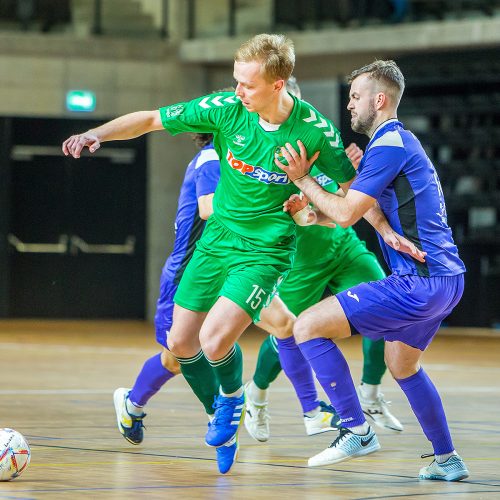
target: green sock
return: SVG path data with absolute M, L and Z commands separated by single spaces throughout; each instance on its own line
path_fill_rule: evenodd
M 213 360 L 208 360 L 220 385 L 222 392 L 226 394 L 230 394 L 239 390 L 243 384 L 242 380 L 243 362 L 242 352 L 240 346 L 236 343 L 222 359 L 211 361 Z
M 384 348 L 385 342 L 382 340 L 374 341 L 364 336 L 362 340 L 363 356 L 363 367 L 362 382 L 373 385 L 379 385 L 386 370 L 386 365 L 384 359 Z
M 214 397 L 218 395 L 218 385 L 214 371 L 205 357 L 201 349 L 198 354 L 191 358 L 177 358 L 180 364 L 181 372 L 197 397 L 205 408 L 206 412 L 210 415 L 214 413 L 213 405 L 214 401 Z
M 260 347 L 255 372 L 253 378 L 254 383 L 258 388 L 263 390 L 267 389 L 272 382 L 277 378 L 282 369 L 279 358 L 276 340 L 272 335 L 269 335 L 263 342 Z

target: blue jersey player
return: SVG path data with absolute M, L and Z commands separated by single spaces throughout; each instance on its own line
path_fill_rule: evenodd
M 348 365 L 334 341 L 358 332 L 374 340 L 384 338 L 387 364 L 393 376 L 404 392 L 426 436 L 433 446 L 434 462 L 420 470 L 419 479 L 455 481 L 468 477 L 468 470 L 453 445 L 441 399 L 436 388 L 420 364 L 421 355 L 432 340 L 443 320 L 460 300 L 463 292 L 465 267 L 460 259 L 447 222 L 444 198 L 436 171 L 416 137 L 397 120 L 397 110 L 404 88 L 404 77 L 394 61 L 377 61 L 351 73 L 349 109 L 351 113 L 351 126 L 354 131 L 368 135 L 370 140 L 359 167 L 359 174 L 344 198 L 325 192 L 307 172 L 317 156 L 308 159 L 302 144 L 298 143 L 299 152 L 289 143 L 281 152 L 288 162 L 286 167 L 276 158 L 277 163 L 321 212 L 321 216 L 347 227 L 372 211 L 377 202 L 392 227 L 411 241 L 426 254 L 425 262 L 420 262 L 408 255 L 395 251 L 379 239 L 384 255 L 392 274 L 385 279 L 355 286 L 321 302 L 302 313 L 294 325 L 294 335 L 301 350 L 341 418 L 342 426 L 338 437 L 329 448 L 309 459 L 309 466 L 323 466 L 374 452 L 380 448 L 377 437 L 366 421 L 358 400 Z
M 179 363 L 167 348 L 167 336 L 172 326 L 174 303 L 173 299 L 184 270 L 192 256 L 196 245 L 204 229 L 206 221 L 212 212 L 212 200 L 220 175 L 220 165 L 218 156 L 213 147 L 212 134 L 199 133 L 194 135 L 195 142 L 201 149 L 188 165 L 180 192 L 175 222 L 175 236 L 174 247 L 163 268 L 160 281 L 160 290 L 155 317 L 156 339 L 163 348 L 162 352 L 147 360 L 138 376 L 132 389 L 118 388 L 113 395 L 119 430 L 131 444 L 140 444 L 143 440 L 143 408 L 152 396 L 169 380 L 180 372 Z M 206 410 L 209 415 L 213 413 L 213 387 L 206 387 L 207 396 L 200 399 L 206 402 Z

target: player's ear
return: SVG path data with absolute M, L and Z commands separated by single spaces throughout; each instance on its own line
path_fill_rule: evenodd
M 283 80 L 276 80 L 274 84 L 274 89 L 279 92 L 280 91 L 284 88 L 285 84 L 285 81 Z
M 376 109 L 381 109 L 387 102 L 387 96 L 382 92 L 380 92 L 376 94 L 375 99 L 375 105 Z

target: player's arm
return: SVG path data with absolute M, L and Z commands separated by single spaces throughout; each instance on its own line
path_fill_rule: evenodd
M 324 190 L 308 173 L 312 165 L 319 156 L 319 150 L 308 160 L 307 153 L 302 142 L 298 141 L 299 152 L 298 153 L 289 142 L 282 148 L 281 152 L 288 163 L 287 167 L 276 158 L 275 161 L 276 165 L 286 172 L 290 179 L 324 215 L 337 223 L 343 227 L 348 227 L 358 221 L 371 206 L 375 203 L 375 199 L 363 193 L 355 191 L 347 191 L 348 187 L 352 183 L 353 179 L 340 185 L 343 191 L 348 193 L 343 197 L 337 196 Z
M 207 220 L 213 212 L 213 202 L 214 192 L 209 194 L 203 195 L 198 198 L 198 206 L 200 218 L 204 220 Z
M 100 126 L 83 133 L 74 135 L 63 141 L 62 150 L 66 156 L 70 155 L 75 158 L 79 158 L 82 150 L 87 147 L 92 154 L 100 147 L 100 143 L 115 140 L 125 140 L 134 138 L 150 132 L 163 129 L 161 118 L 159 110 L 152 111 L 141 111 L 123 115 Z

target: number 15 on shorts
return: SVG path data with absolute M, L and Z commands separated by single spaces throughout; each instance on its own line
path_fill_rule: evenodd
M 253 289 L 253 290 L 249 296 L 246 300 L 246 303 L 249 304 L 252 309 L 255 310 L 259 307 L 262 301 L 262 300 L 266 298 L 266 291 L 257 285 L 252 285 Z

